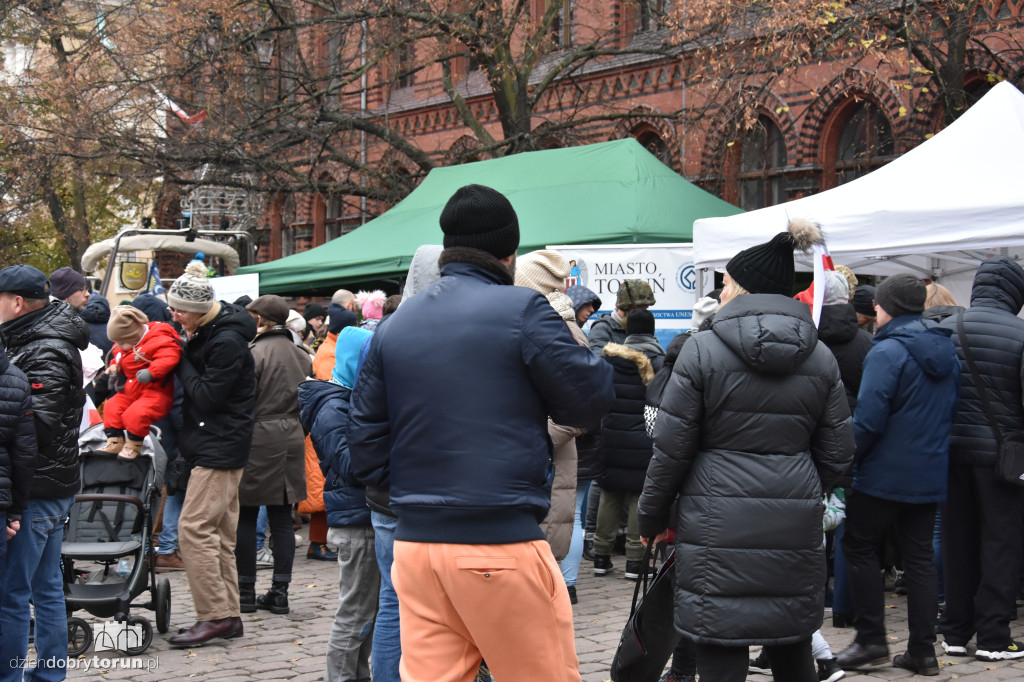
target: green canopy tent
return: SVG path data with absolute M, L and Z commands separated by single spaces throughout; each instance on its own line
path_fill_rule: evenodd
M 387 212 L 350 233 L 311 250 L 266 263 L 240 268 L 239 274 L 260 273 L 260 293 L 282 293 L 308 291 L 403 276 L 416 249 L 423 244 L 440 244 L 443 237 L 438 221 L 445 203 L 459 187 L 474 183 L 493 187 L 507 196 L 518 214 L 521 233 L 520 254 L 553 244 L 606 244 L 692 242 L 692 226 L 695 219 L 733 215 L 742 211 L 689 183 L 631 138 L 586 146 L 524 153 L 496 159 L 432 170 L 416 190 Z

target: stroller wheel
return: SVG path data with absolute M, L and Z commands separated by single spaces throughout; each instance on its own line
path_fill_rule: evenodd
M 81 618 L 77 617 L 70 617 L 67 622 L 68 638 L 68 655 L 72 657 L 77 657 L 85 653 L 91 645 L 93 640 L 93 632 L 88 622 Z
M 154 606 L 156 625 L 157 629 L 160 634 L 167 634 L 169 627 L 171 608 L 171 594 L 169 582 L 165 577 L 157 582 L 154 597 Z
M 152 642 L 153 638 L 153 630 L 152 625 L 148 619 L 140 616 L 130 616 L 126 621 L 129 626 L 140 626 L 142 633 L 139 647 L 126 647 L 125 653 L 132 656 L 142 654 L 148 649 Z

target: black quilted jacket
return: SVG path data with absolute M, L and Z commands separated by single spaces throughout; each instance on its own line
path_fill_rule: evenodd
M 849 410 L 835 358 L 819 340 L 807 305 L 780 295 L 740 295 L 719 310 L 711 331 L 698 332 L 684 345 L 664 393 L 654 431 L 654 451 L 637 512 L 641 536 L 651 537 L 668 527 L 671 503 L 679 495 L 677 524 L 675 627 L 695 642 L 731 646 L 791 643 L 809 638 L 822 623 L 825 575 L 821 494 L 840 478 L 851 462 L 854 448 Z
M 6 510 L 7 516 L 16 518 L 20 516 L 27 501 L 35 466 L 36 440 L 29 384 L 24 374 L 10 363 L 5 354 L 0 354 L 0 512 Z
M 976 274 L 972 291 L 971 306 L 964 314 L 964 328 L 973 359 L 983 377 L 993 411 L 1002 431 L 1024 431 L 1024 406 L 1022 400 L 1024 377 L 1024 321 L 1016 316 L 1024 305 L 1024 270 L 1010 258 L 998 257 L 982 263 Z M 952 330 L 952 336 L 962 367 L 961 391 L 953 426 L 950 453 L 950 463 L 979 466 L 995 466 L 997 459 L 997 443 L 978 393 L 978 387 L 968 368 L 957 331 L 957 314 L 944 319 L 940 326 Z
M 35 475 L 31 486 L 30 499 L 58 499 L 74 496 L 79 490 L 79 459 L 78 438 L 85 398 L 80 350 L 87 348 L 90 340 L 89 328 L 66 302 L 53 302 L 36 311 L 0 325 L 0 341 L 5 346 L 8 359 L 25 374 L 30 382 L 38 450 Z

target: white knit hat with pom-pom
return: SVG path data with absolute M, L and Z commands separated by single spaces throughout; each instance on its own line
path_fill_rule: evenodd
M 206 265 L 200 261 L 192 261 L 187 266 L 184 273 L 172 284 L 167 294 L 168 305 L 177 311 L 206 313 L 210 310 L 215 299 L 213 288 L 208 279 Z

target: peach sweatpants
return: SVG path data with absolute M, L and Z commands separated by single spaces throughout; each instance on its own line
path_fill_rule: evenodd
M 571 606 L 561 573 L 545 540 L 497 545 L 467 545 L 395 541 L 392 577 L 399 601 L 402 653 L 400 671 L 403 682 L 472 682 L 483 658 L 496 680 L 542 682 L 580 682 L 579 666 L 575 648 Z

